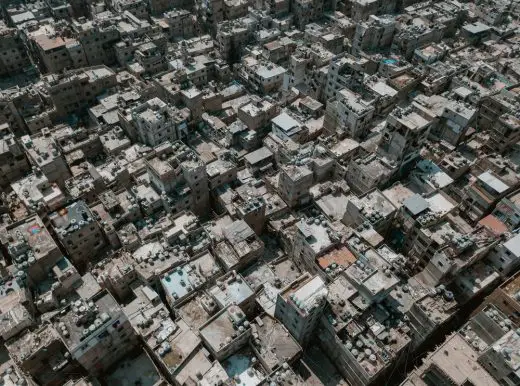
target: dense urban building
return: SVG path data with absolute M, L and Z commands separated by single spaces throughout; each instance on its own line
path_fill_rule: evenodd
M 0 309 L 0 385 L 63 386 L 234 386 L 357 386 L 520 385 L 520 2 L 516 0 L 440 1 L 389 0 L 1 0 L 0 5 Z

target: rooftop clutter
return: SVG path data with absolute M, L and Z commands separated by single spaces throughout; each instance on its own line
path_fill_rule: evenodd
M 437 1 L 349 0 L 342 2 L 298 0 L 203 0 L 5 1 L 0 24 L 0 329 L 5 353 L 0 358 L 0 384 L 87 385 L 380 385 L 390 382 L 405 385 L 518 385 L 519 379 L 520 299 L 520 167 L 519 9 L 517 1 Z

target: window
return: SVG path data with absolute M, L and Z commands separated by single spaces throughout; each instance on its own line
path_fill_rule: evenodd
M 98 336 L 99 339 L 102 339 L 108 336 L 109 335 L 107 331 L 105 331 L 100 334 Z

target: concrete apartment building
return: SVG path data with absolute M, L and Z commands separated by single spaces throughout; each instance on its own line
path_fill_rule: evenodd
M 325 305 L 325 301 L 328 291 L 325 284 L 319 276 L 313 276 L 307 275 L 302 276 L 279 292 L 277 296 L 275 312 L 276 318 L 281 321 L 299 343 L 303 346 L 307 343 L 318 323 L 322 311 Z
M 28 135 L 22 137 L 21 141 L 28 157 L 30 163 L 39 169 L 47 178 L 51 182 L 56 182 L 62 189 L 65 185 L 65 181 L 71 176 L 68 166 L 55 141 L 50 134 L 49 129 L 42 129 L 41 135 L 30 136 Z
M 409 109 L 402 110 L 397 108 L 387 117 L 386 124 L 383 130 L 383 134 L 378 149 L 378 153 L 392 161 L 398 163 L 402 168 L 419 157 L 419 150 L 426 140 L 429 134 L 430 122 Z
M 311 187 L 313 180 L 313 173 L 308 168 L 304 166 L 289 165 L 282 168 L 279 175 L 279 179 L 278 183 L 280 188 L 280 194 L 282 198 L 287 204 L 288 206 L 292 207 L 306 203 L 309 199 L 309 188 Z
M 374 100 L 364 100 L 361 95 L 355 93 L 347 89 L 343 88 L 336 92 L 335 99 L 331 99 L 327 105 L 326 119 L 324 123 L 325 129 L 332 133 L 339 131 L 345 132 L 351 137 L 355 139 L 365 138 L 375 112 Z
M 7 27 L 5 23 L 1 22 L 0 27 L 0 76 L 3 76 L 18 73 L 32 65 L 26 50 L 19 31 L 16 29 Z
M 173 107 L 167 104 L 157 97 L 151 99 L 144 103 L 135 107 L 132 111 L 132 120 L 138 136 L 142 142 L 151 146 L 156 146 L 166 141 L 172 141 L 184 139 L 187 133 L 187 128 L 185 118 Z
M 86 370 L 95 374 L 101 373 L 130 351 L 136 343 L 135 335 L 128 319 L 115 299 L 107 291 L 103 291 L 90 298 L 76 300 L 63 315 L 58 315 L 55 320 L 58 326 L 57 332 L 71 356 L 75 360 Z
M 520 66 L 519 1 L 497 0 L 419 2 L 415 0 L 1 0 L 0 25 L 0 338 L 0 385 L 59 386 L 353 385 L 357 386 L 520 385 L 520 234 Z
M 53 229 L 64 248 L 66 249 L 68 256 L 73 263 L 82 266 L 87 265 L 90 259 L 95 257 L 97 253 L 104 247 L 105 243 L 100 224 L 98 224 L 87 205 L 82 201 L 77 201 L 49 215 L 49 219 Z
M 86 108 L 89 104 L 96 100 L 97 96 L 116 85 L 117 81 L 115 72 L 106 66 L 98 66 L 94 67 L 89 67 L 79 70 L 68 71 L 62 74 L 55 74 L 49 75 L 44 78 L 43 96 L 51 100 L 55 108 L 53 115 L 59 117 L 63 117 Z

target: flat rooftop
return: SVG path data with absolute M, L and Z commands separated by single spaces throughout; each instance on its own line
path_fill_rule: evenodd
M 516 257 L 520 257 L 520 234 L 518 234 L 513 237 L 504 243 L 504 247 L 509 251 Z
M 208 279 L 216 275 L 221 271 L 212 255 L 208 251 L 189 263 L 179 266 L 161 278 L 161 283 L 167 296 L 171 296 L 175 300 L 184 298 L 187 295 L 204 285 Z
M 333 145 L 330 150 L 332 154 L 339 158 L 341 158 L 349 153 L 354 151 L 359 148 L 359 143 L 355 140 L 350 138 L 346 138 Z
M 501 194 L 507 191 L 510 187 L 503 182 L 492 174 L 492 173 L 488 171 L 479 175 L 477 178 L 481 183 L 483 183 L 491 188 L 499 194 Z
M 301 124 L 296 120 L 288 114 L 286 112 L 282 112 L 281 114 L 272 119 L 272 123 L 278 127 L 285 133 L 290 136 L 295 134 L 301 130 Z
M 70 232 L 74 232 L 88 226 L 94 221 L 88 205 L 83 201 L 77 201 L 64 208 L 50 214 L 49 218 L 53 226 L 56 231 L 65 233 Z
M 226 239 L 232 246 L 238 257 L 240 259 L 252 252 L 257 251 L 263 247 L 263 243 L 256 235 L 250 226 L 243 220 L 237 220 L 224 228 L 223 232 Z
M 273 158 L 273 154 L 269 149 L 265 147 L 262 147 L 245 155 L 244 157 L 247 162 L 248 163 L 253 166 L 265 161 Z
M 241 304 L 248 299 L 254 296 L 254 293 L 242 276 L 233 271 L 217 280 L 217 284 L 208 290 L 208 291 L 222 307 L 226 307 L 232 304 L 240 305 Z
M 326 285 L 319 276 L 304 278 L 306 277 L 302 277 L 296 281 L 278 295 L 282 296 L 285 300 L 293 303 L 294 307 L 303 313 L 307 313 L 323 301 L 328 295 L 328 290 Z
M 333 232 L 328 221 L 317 218 L 307 218 L 309 219 L 299 221 L 296 226 L 305 239 L 307 244 L 311 247 L 314 253 L 318 254 L 332 247 L 336 243 L 336 239 L 334 239 Z
M 115 386 L 140 385 L 143 386 L 156 386 L 163 380 L 159 372 L 150 358 L 144 351 L 140 355 L 134 358 L 126 358 L 119 362 L 114 370 L 106 376 L 105 381 L 109 384 Z
M 454 334 L 445 341 L 434 353 L 424 360 L 424 365 L 419 369 L 426 371 L 432 364 L 440 369 L 456 384 L 462 385 L 468 382 L 476 386 L 480 386 L 499 385 L 494 379 L 485 369 L 481 367 L 477 361 L 478 355 L 466 341 L 459 334 Z
M 346 247 L 343 246 L 339 248 L 334 249 L 322 256 L 317 259 L 318 265 L 324 270 L 330 267 L 334 268 L 339 267 L 347 267 L 354 263 L 357 259 L 353 253 Z
M 352 202 L 356 204 L 359 209 L 363 208 L 363 215 L 366 217 L 370 217 L 376 213 L 384 218 L 386 218 L 395 212 L 396 209 L 389 199 L 387 199 L 379 190 L 375 190 L 365 195 L 361 199 L 352 198 Z
M 214 304 L 213 300 L 205 299 L 208 298 L 204 295 L 200 296 L 195 296 L 191 298 L 185 302 L 181 305 L 177 307 L 176 311 L 181 318 L 194 330 L 198 330 L 211 316 L 210 310 L 206 308 L 203 304 L 203 302 L 208 300 Z
M 428 121 L 420 115 L 413 111 L 400 109 L 392 111 L 388 118 L 391 123 L 394 120 L 398 122 L 402 125 L 408 129 L 413 131 L 422 129 L 429 125 L 430 122 Z
M 157 345 L 154 349 L 156 354 L 160 359 L 166 368 L 172 373 L 174 372 L 188 359 L 201 343 L 200 339 L 182 319 L 178 319 L 174 323 L 169 320 L 157 331 Z
M 23 255 L 19 253 L 24 249 L 22 245 L 27 245 L 36 260 L 51 254 L 57 257 L 61 255 L 59 248 L 41 220 L 39 216 L 35 215 L 26 219 L 22 222 L 7 230 L 7 235 L 2 236 L 7 238 L 4 242 L 7 246 L 9 253 L 16 262 L 23 264 L 23 261 L 18 260 Z M 25 258 L 30 258 L 26 253 Z
M 341 220 L 346 210 L 349 199 L 350 198 L 340 193 L 338 194 L 331 194 L 325 195 L 320 198 L 316 201 L 316 204 L 332 221 Z
M 44 325 L 36 331 L 27 331 L 16 338 L 9 341 L 6 346 L 12 359 L 18 364 L 21 364 L 23 361 L 59 340 L 59 338 L 55 330 L 50 325 Z M 63 356 L 61 359 L 65 359 Z M 56 364 L 59 363 L 57 360 Z
M 254 354 L 248 349 L 244 349 L 228 358 L 223 362 L 223 366 L 227 374 L 234 381 L 232 382 L 238 385 L 251 386 L 257 386 L 263 383 L 265 376 L 264 371 L 257 361 L 252 361 L 257 359 Z
M 283 325 L 275 319 L 265 314 L 263 317 L 257 317 L 252 325 L 254 342 L 254 346 L 271 371 L 272 370 L 286 361 L 290 361 L 298 355 L 302 349 Z
M 172 248 L 159 242 L 153 241 L 142 245 L 133 252 L 132 257 L 135 263 L 135 270 L 141 275 L 144 280 L 148 280 L 152 277 L 156 276 L 178 265 L 186 259 L 188 258 L 186 252 L 180 250 L 180 248 Z
M 113 323 L 120 317 L 122 310 L 117 302 L 110 293 L 104 292 L 91 299 L 82 299 L 72 302 L 66 313 L 58 316 L 55 322 L 55 327 L 61 335 L 63 341 L 70 351 L 75 351 L 81 345 L 86 343 L 90 340 L 96 338 L 96 332 L 101 328 Z
M 231 343 L 233 339 L 235 339 L 237 335 L 237 326 L 245 320 L 245 314 L 237 305 L 231 305 L 215 316 L 199 329 L 199 333 L 204 339 L 215 351 L 219 351 L 223 345 L 227 345 Z

